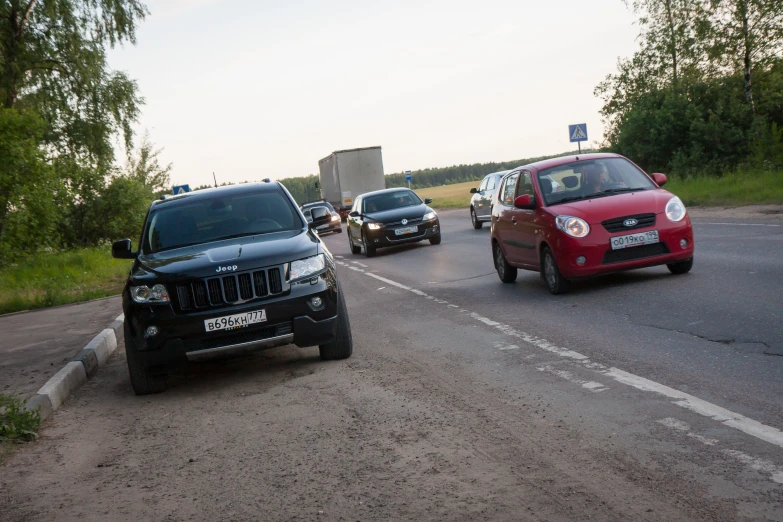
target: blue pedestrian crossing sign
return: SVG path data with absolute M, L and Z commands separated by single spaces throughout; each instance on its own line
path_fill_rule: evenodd
M 173 186 L 173 193 L 174 195 L 183 194 L 191 191 L 191 190 L 188 184 L 184 185 L 176 186 Z
M 581 124 L 569 125 L 569 132 L 570 142 L 578 142 L 587 141 L 588 137 L 586 124 Z

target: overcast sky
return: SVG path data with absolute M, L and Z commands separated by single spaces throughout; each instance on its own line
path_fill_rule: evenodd
M 139 27 L 137 46 L 117 49 L 110 54 L 110 65 L 135 77 L 146 102 L 138 130 L 147 129 L 156 145 L 164 148 L 163 161 L 174 163 L 173 183 L 210 184 L 215 170 L 219 182 L 282 178 L 317 173 L 318 161 L 334 150 L 381 145 L 386 173 L 466 163 L 512 160 L 570 150 L 567 125 L 586 122 L 591 143 L 601 141 L 600 102 L 592 91 L 606 75 L 615 71 L 617 58 L 634 52 L 637 29 L 632 15 L 621 0 L 565 0 L 550 2 L 387 0 L 383 2 L 354 1 L 176 0 L 147 0 L 152 15 Z

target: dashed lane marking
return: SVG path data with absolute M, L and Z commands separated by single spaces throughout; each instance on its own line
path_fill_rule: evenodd
M 740 451 L 732 449 L 722 449 L 721 453 L 738 461 L 750 467 L 750 468 L 768 475 L 771 480 L 779 484 L 783 484 L 783 469 L 768 460 L 757 458 Z M 659 423 L 676 431 L 683 433 L 690 438 L 694 439 L 708 446 L 715 446 L 721 442 L 719 440 L 710 438 L 694 433 L 686 422 L 673 418 L 669 417 L 656 421 Z

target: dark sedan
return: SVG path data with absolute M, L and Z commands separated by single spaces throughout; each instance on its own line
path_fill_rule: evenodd
M 323 234 L 327 232 L 342 233 L 342 228 L 340 214 L 333 208 L 331 204 L 325 201 L 319 201 L 302 205 L 300 208 L 308 222 L 311 223 L 312 219 L 311 211 L 315 208 L 325 208 L 331 216 L 330 220 L 327 224 L 316 227 L 316 231 L 320 234 Z
M 427 205 L 433 201 L 429 198 L 423 201 L 412 191 L 406 188 L 396 188 L 366 193 L 356 198 L 348 219 L 348 238 L 352 253 L 359 254 L 363 249 L 367 257 L 374 256 L 377 248 L 385 247 L 428 240 L 433 245 L 441 244 L 441 236 L 438 215 Z

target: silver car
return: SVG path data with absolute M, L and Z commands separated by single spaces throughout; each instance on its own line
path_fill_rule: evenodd
M 469 191 L 473 194 L 470 204 L 471 219 L 474 229 L 481 229 L 484 222 L 489 222 L 491 218 L 491 208 L 499 187 L 501 178 L 510 171 L 501 171 L 486 175 L 481 182 L 478 188 L 473 188 Z

